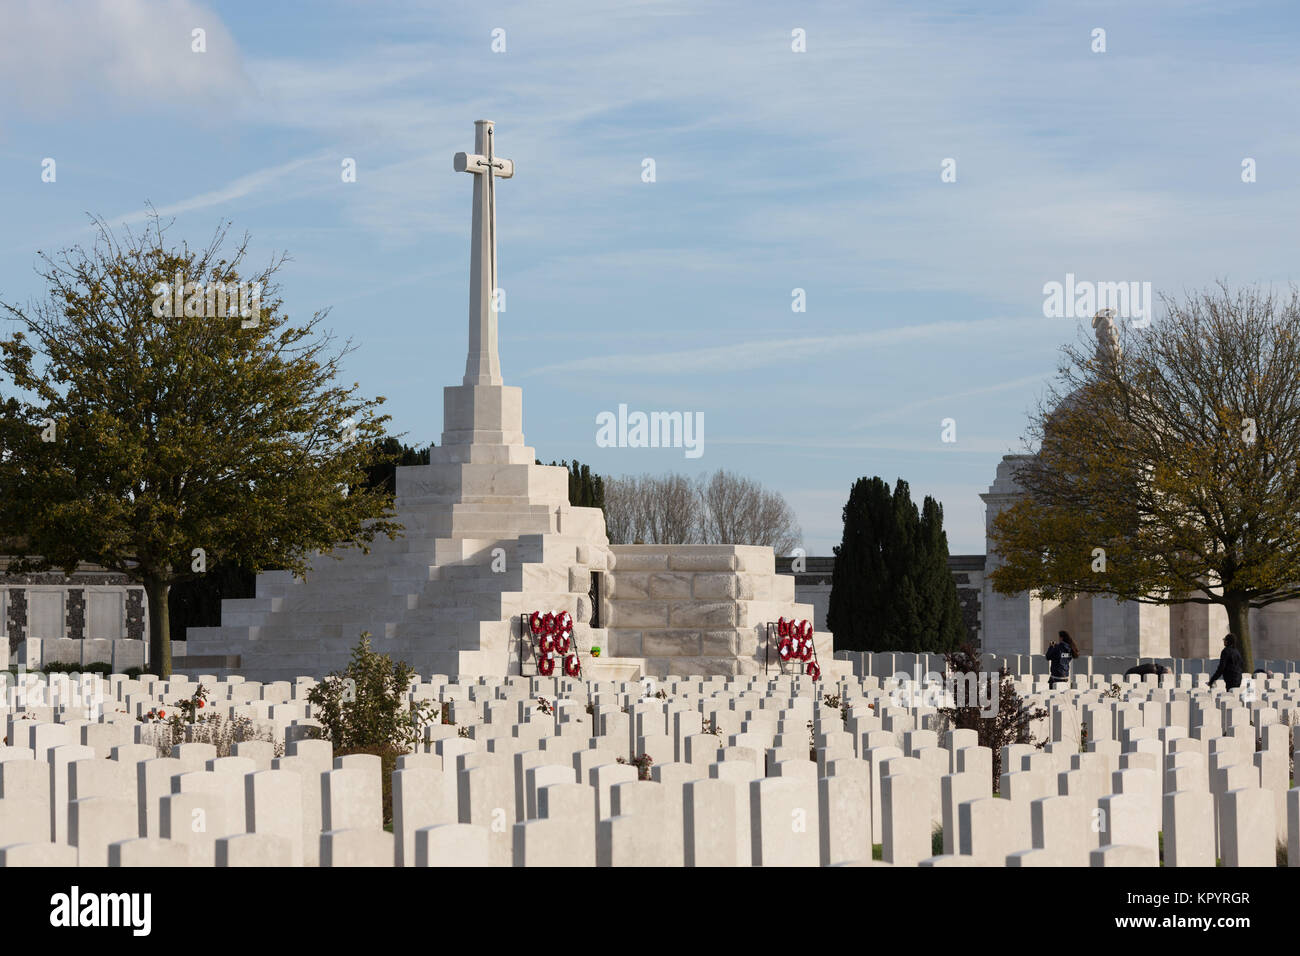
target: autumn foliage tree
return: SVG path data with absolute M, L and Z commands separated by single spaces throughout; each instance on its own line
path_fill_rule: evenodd
M 1248 610 L 1300 597 L 1300 300 L 1295 289 L 1285 296 L 1254 289 L 1233 291 L 1221 285 L 1178 302 L 1166 300 L 1166 316 L 1143 330 L 1126 327 L 1111 340 L 1100 334 L 1097 347 L 1066 347 L 1058 381 L 1031 420 L 1030 437 L 1040 444 L 1038 455 L 1025 457 L 1015 475 L 1025 494 L 993 522 L 992 543 L 1004 564 L 992 573 L 993 588 L 1007 594 L 1030 590 L 1061 600 L 1087 593 L 1156 604 L 1222 604 L 1248 667 L 1253 667 Z
M 376 414 L 383 398 L 367 399 L 338 378 L 348 346 L 337 347 L 320 326 L 325 313 L 291 321 L 275 280 L 283 255 L 261 268 L 246 269 L 247 236 L 226 256 L 221 253 L 227 231 L 220 227 L 206 247 L 168 246 L 165 226 L 154 215 L 143 233 L 118 237 L 101 221 L 91 249 L 77 247 L 38 259 L 48 297 L 29 306 L 0 302 L 18 328 L 0 343 L 0 369 L 5 375 L 0 441 L 0 535 L 20 535 L 27 549 L 11 570 L 61 569 L 69 574 L 80 562 L 93 562 L 143 583 L 149 605 L 151 668 L 165 677 L 171 671 L 168 600 L 170 588 L 221 561 L 254 572 L 271 567 L 305 572 L 315 552 L 368 544 L 377 535 L 401 530 L 391 519 L 391 494 L 363 486 L 387 417 Z M 232 309 L 220 290 L 261 289 L 254 308 Z

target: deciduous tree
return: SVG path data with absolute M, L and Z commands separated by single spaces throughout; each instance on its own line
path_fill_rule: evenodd
M 1098 347 L 1066 347 L 1058 381 L 1031 419 L 1029 438 L 1041 447 L 1018 467 L 1016 477 L 1025 494 L 993 521 L 992 542 L 1003 564 L 992 573 L 992 584 L 1001 594 L 1033 590 L 1050 599 L 1095 594 L 1154 604 L 1222 604 L 1248 667 L 1253 666 L 1248 611 L 1300 596 L 1300 339 L 1300 300 L 1294 287 L 1287 296 L 1256 289 L 1231 290 L 1222 284 L 1181 301 L 1165 300 L 1165 316 L 1144 330 L 1126 327 L 1112 340 L 1100 335 Z
M 275 280 L 283 255 L 261 268 L 246 268 L 247 236 L 224 256 L 225 227 L 204 247 L 168 246 L 167 230 L 155 215 L 143 233 L 118 237 L 101 221 L 94 244 L 39 257 L 49 297 L 29 306 L 0 302 L 18 328 L 0 343 L 0 368 L 7 378 L 0 429 L 0 534 L 21 534 L 28 546 L 17 567 L 74 569 L 80 562 L 93 562 L 142 582 L 148 596 L 152 669 L 164 677 L 171 672 L 168 597 L 171 587 L 221 562 L 254 571 L 272 567 L 304 572 L 317 551 L 367 545 L 378 534 L 396 535 L 388 493 L 363 487 L 374 441 L 382 437 L 387 417 L 376 414 L 383 398 L 365 399 L 356 384 L 341 384 L 341 362 L 349 350 L 320 329 L 325 313 L 291 321 Z M 230 309 L 216 291 L 242 286 L 260 289 L 260 302 L 246 314 Z

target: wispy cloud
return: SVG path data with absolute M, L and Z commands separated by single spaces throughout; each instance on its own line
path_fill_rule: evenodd
M 244 198 L 267 192 L 273 187 L 279 186 L 294 173 L 306 167 L 324 162 L 326 155 L 319 153 L 252 172 L 236 178 L 220 188 L 195 195 L 157 208 L 157 215 L 165 217 L 228 204 Z M 147 219 L 151 214 L 148 209 L 141 209 L 107 219 L 110 224 L 132 225 Z
M 708 444 L 731 445 L 749 445 L 850 452 L 875 451 L 900 452 L 942 456 L 1004 454 L 1015 452 L 1009 443 L 989 438 L 962 439 L 952 443 L 941 443 L 937 427 L 934 440 L 901 442 L 869 438 L 855 439 L 828 437 L 802 437 L 786 435 L 707 438 Z
M 709 346 L 654 353 L 625 353 L 581 358 L 528 370 L 525 377 L 577 372 L 615 376 L 644 373 L 657 376 L 746 371 L 822 356 L 869 348 L 882 348 L 950 340 L 955 337 L 1005 332 L 1009 322 L 1019 321 L 1000 318 L 988 318 L 959 321 L 944 321 L 834 335 L 741 341 L 721 346 Z
M 867 414 L 858 420 L 856 429 L 866 428 L 885 423 L 905 419 L 917 410 L 937 406 L 950 406 L 955 403 L 982 396 L 1016 390 L 1028 390 L 1031 386 L 1044 384 L 1053 373 L 1050 371 L 1042 371 L 1034 374 L 991 385 L 933 396 L 877 412 Z

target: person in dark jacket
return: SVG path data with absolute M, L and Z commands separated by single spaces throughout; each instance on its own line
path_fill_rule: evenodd
M 1236 636 L 1230 632 L 1223 639 L 1224 648 L 1221 654 L 1218 667 L 1210 679 L 1211 684 L 1220 679 L 1224 680 L 1226 688 L 1230 690 L 1239 687 L 1241 683 L 1244 669 L 1244 662 L 1240 653 L 1236 647 Z
M 1070 676 L 1071 661 L 1079 657 L 1079 651 L 1077 645 L 1068 633 L 1063 630 L 1058 633 L 1058 641 L 1049 647 L 1045 655 L 1050 664 L 1049 679 L 1049 689 L 1054 688 L 1057 683 L 1066 683 Z

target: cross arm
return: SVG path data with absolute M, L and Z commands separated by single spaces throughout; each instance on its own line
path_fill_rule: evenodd
M 482 173 L 487 171 L 488 165 L 488 158 L 480 154 L 469 154 L 462 152 L 457 152 L 453 158 L 454 170 L 459 172 Z M 511 160 L 493 157 L 492 163 L 494 175 L 500 178 L 507 179 L 512 177 L 514 172 L 514 166 Z

